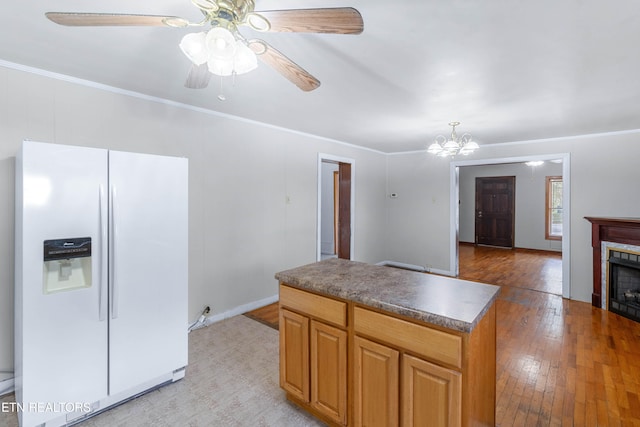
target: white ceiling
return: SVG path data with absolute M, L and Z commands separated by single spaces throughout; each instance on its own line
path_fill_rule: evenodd
M 237 77 L 233 88 L 228 77 L 223 82 L 226 101 L 218 101 L 220 81 L 215 77 L 206 90 L 192 90 L 183 86 L 190 65 L 177 46 L 184 34 L 195 30 L 151 27 L 63 27 L 48 21 L 43 14 L 48 11 L 177 15 L 197 22 L 202 16 L 189 0 L 102 0 L 23 0 L 6 3 L 0 16 L 0 59 L 320 136 L 387 152 L 423 150 L 436 134 L 449 132 L 448 121 L 460 120 L 459 133 L 471 132 L 480 145 L 636 129 L 640 129 L 640 4 L 635 0 L 396 0 L 256 0 L 256 10 L 353 6 L 362 13 L 365 29 L 361 35 L 292 34 L 286 33 L 259 34 L 243 27 L 241 31 L 245 36 L 263 38 L 323 82 L 314 92 L 304 92 L 264 65 L 248 74 Z

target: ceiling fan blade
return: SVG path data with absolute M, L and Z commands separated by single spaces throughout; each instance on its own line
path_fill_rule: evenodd
M 300 32 L 323 33 L 348 34 L 361 34 L 364 26 L 362 17 L 358 10 L 350 7 L 343 8 L 329 8 L 257 11 L 255 12 L 267 19 L 271 25 L 268 31 L 277 32 Z
M 193 89 L 202 89 L 207 87 L 211 77 L 207 64 L 197 65 L 193 64 L 189 72 L 187 79 L 185 83 L 185 87 Z
M 189 25 L 188 21 L 182 18 L 171 16 L 142 15 L 122 14 L 92 13 L 76 13 L 54 12 L 47 12 L 45 17 L 58 24 L 68 26 L 156 26 L 185 27 Z
M 320 86 L 320 81 L 313 76 L 301 67 L 292 61 L 272 46 L 262 40 L 250 40 L 248 45 L 257 55 L 260 60 L 271 67 L 297 86 L 304 91 L 311 91 Z

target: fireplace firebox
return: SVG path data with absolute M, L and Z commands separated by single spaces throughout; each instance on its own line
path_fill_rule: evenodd
M 608 285 L 608 304 L 609 310 L 616 313 L 640 322 L 640 255 L 624 251 L 613 250 L 609 250 L 609 256 L 608 260 L 609 268 L 609 274 L 607 279 Z

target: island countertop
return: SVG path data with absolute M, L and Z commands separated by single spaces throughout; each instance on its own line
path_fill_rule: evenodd
M 495 300 L 501 289 L 497 286 L 461 280 L 453 278 L 334 258 L 276 273 L 275 278 L 281 282 L 293 287 L 343 299 L 436 325 L 466 333 L 471 332 Z

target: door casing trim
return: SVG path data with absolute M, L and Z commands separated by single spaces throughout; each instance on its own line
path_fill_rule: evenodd
M 570 153 L 558 153 L 556 154 L 544 154 L 528 156 L 500 158 L 456 161 L 450 162 L 450 234 L 449 238 L 450 244 L 450 258 L 448 274 L 455 277 L 459 276 L 459 255 L 458 251 L 459 237 L 459 167 L 467 166 L 490 165 L 512 163 L 523 163 L 529 161 L 562 159 L 563 191 L 563 227 L 562 250 L 562 297 L 571 299 L 571 282 L 570 277 L 571 273 L 570 256 L 571 228 L 571 217 L 570 192 L 571 188 L 570 177 Z
M 316 260 L 321 261 L 321 207 L 322 185 L 322 165 L 323 161 L 338 163 L 347 163 L 351 165 L 351 193 L 350 202 L 351 206 L 350 219 L 350 258 L 352 261 L 355 257 L 354 247 L 355 225 L 355 191 L 356 163 L 354 159 L 323 153 L 318 153 L 317 172 L 317 220 L 316 224 L 317 228 L 316 232 L 317 236 L 316 255 Z

